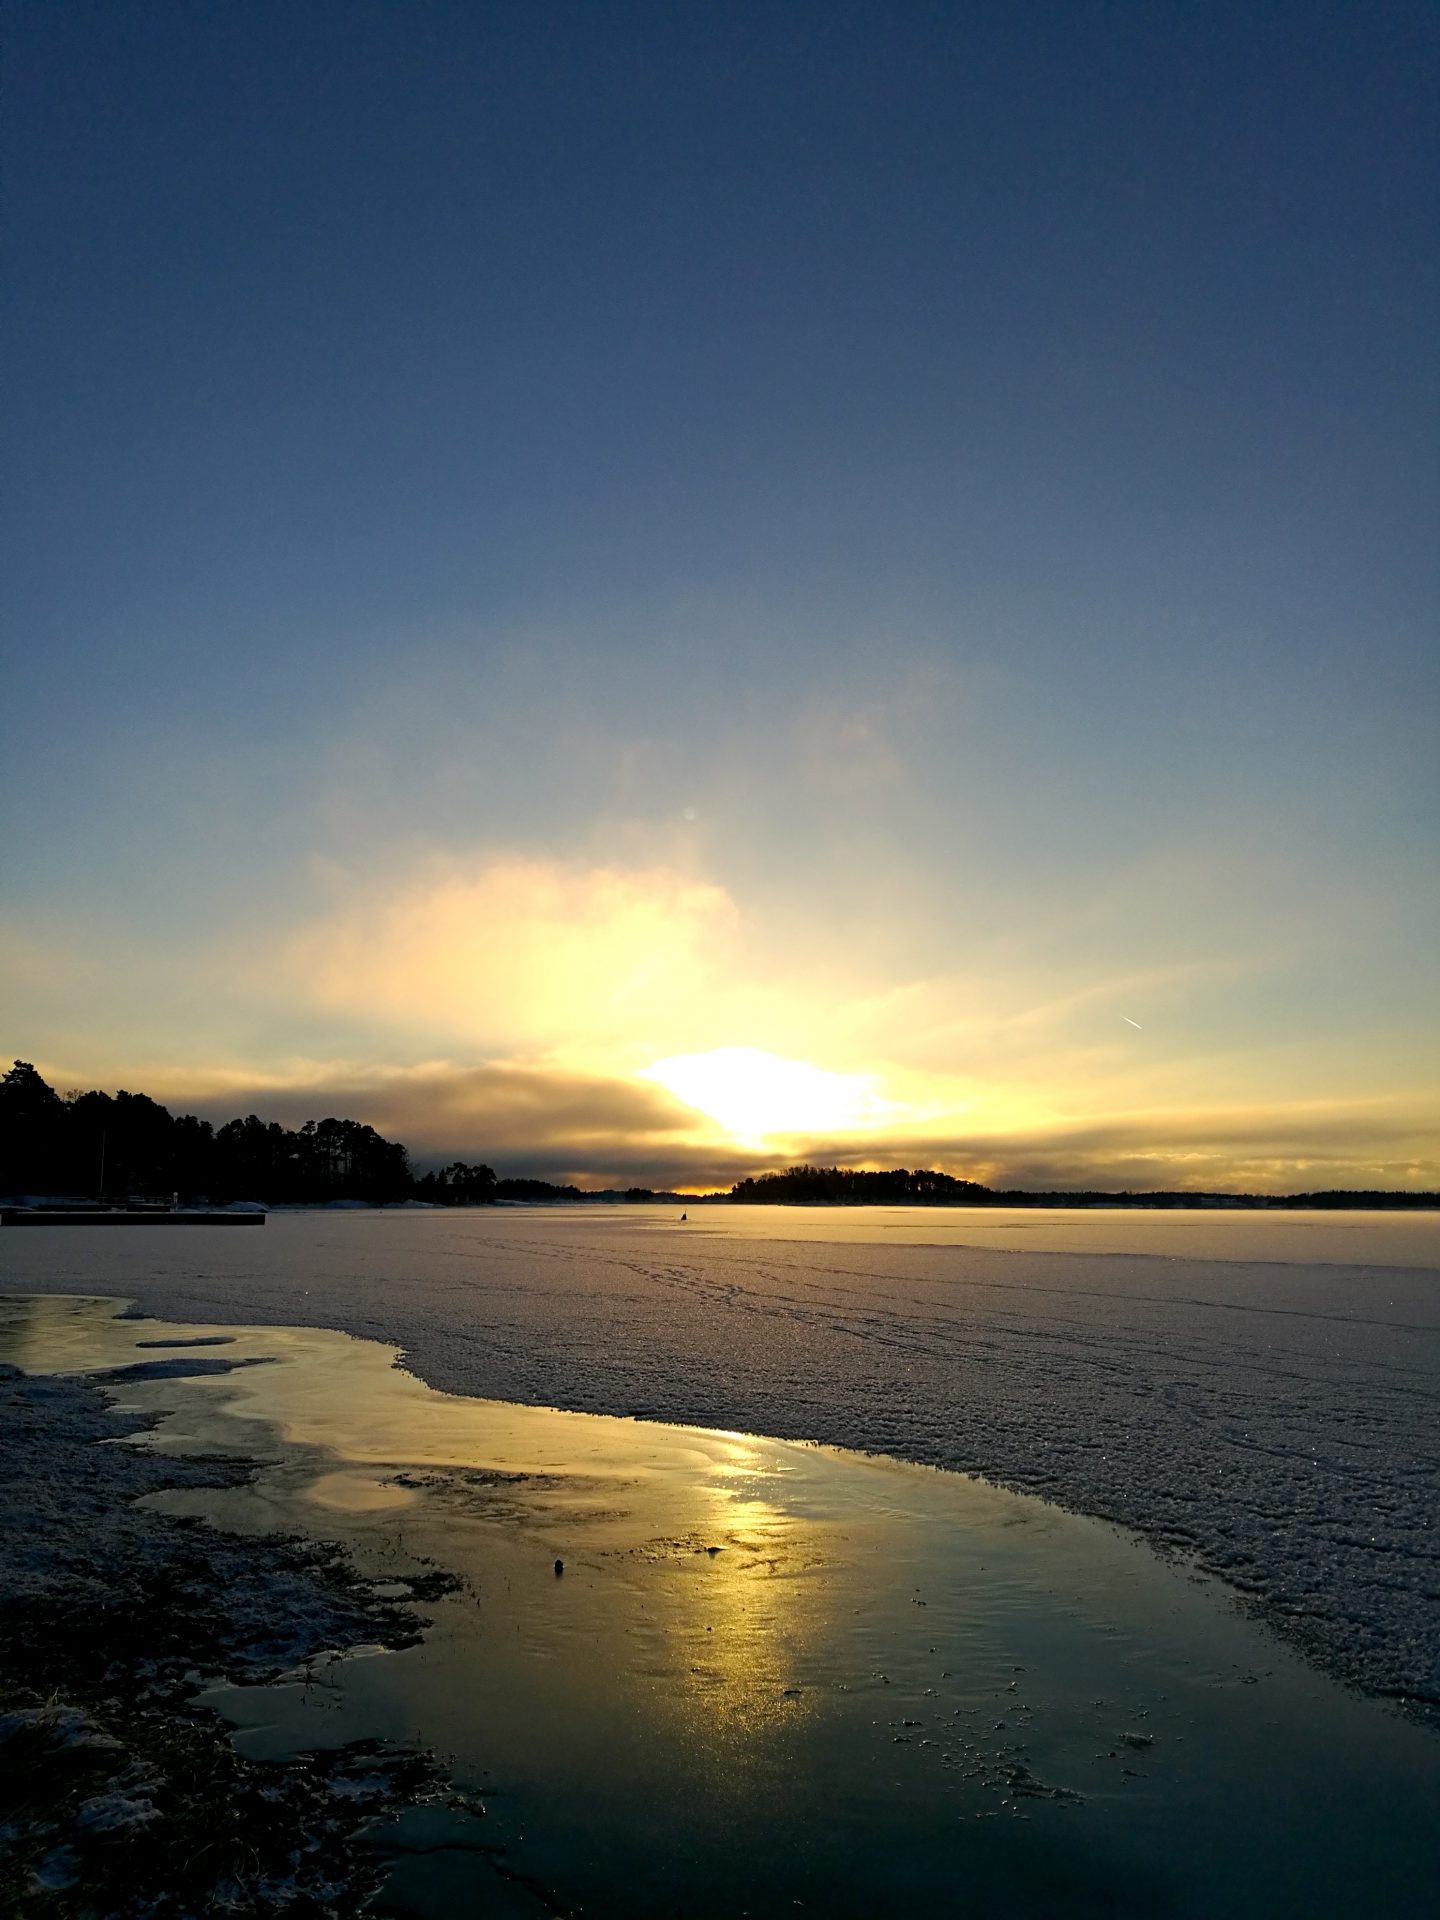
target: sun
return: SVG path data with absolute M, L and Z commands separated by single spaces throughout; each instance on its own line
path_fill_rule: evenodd
M 662 1059 L 642 1071 L 638 1077 L 661 1084 L 682 1101 L 711 1117 L 737 1142 L 754 1146 L 776 1137 L 860 1130 L 883 1122 L 897 1111 L 896 1105 L 877 1094 L 871 1076 L 833 1073 L 804 1061 L 783 1058 L 753 1047 L 728 1047 Z

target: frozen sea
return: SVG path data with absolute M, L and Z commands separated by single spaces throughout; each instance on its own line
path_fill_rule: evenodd
M 720 1208 L 646 1209 L 578 1208 L 274 1213 L 262 1230 L 70 1229 L 0 1233 L 0 1287 L 10 1292 L 118 1295 L 171 1322 L 328 1327 L 394 1345 L 427 1384 L 450 1393 L 828 1443 L 971 1473 L 1123 1525 L 1219 1576 L 1320 1665 L 1433 1719 L 1440 1710 L 1440 1498 L 1440 1219 L 1437 1215 Z

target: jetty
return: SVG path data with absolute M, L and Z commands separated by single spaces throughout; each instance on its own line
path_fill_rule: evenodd
M 31 1207 L 17 1206 L 0 1208 L 0 1225 L 39 1227 L 115 1226 L 180 1226 L 263 1225 L 267 1216 L 264 1211 L 165 1207 L 141 1207 Z

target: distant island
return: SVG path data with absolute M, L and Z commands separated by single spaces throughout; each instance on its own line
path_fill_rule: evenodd
M 1440 1193 L 1385 1190 L 1326 1190 L 1281 1196 L 1189 1191 L 1110 1192 L 1098 1190 L 1047 1190 L 998 1189 L 928 1169 L 875 1171 L 804 1165 L 739 1181 L 722 1199 L 746 1204 L 823 1205 L 923 1205 L 1027 1207 L 1263 1208 L 1371 1208 L 1428 1210 L 1440 1207 Z
M 331 1116 L 292 1130 L 252 1114 L 216 1126 L 193 1115 L 176 1115 L 144 1093 L 89 1091 L 60 1096 L 29 1061 L 17 1060 L 0 1080 L 0 1194 L 91 1197 L 170 1196 L 221 1204 L 245 1199 L 278 1206 L 354 1202 L 379 1206 L 411 1202 L 447 1206 L 529 1203 L 616 1203 L 682 1205 L 876 1205 L 997 1207 L 1273 1208 L 1423 1210 L 1440 1209 L 1440 1192 L 1329 1190 L 1280 1196 L 1225 1193 L 999 1190 L 933 1169 L 869 1170 L 801 1165 L 740 1180 L 727 1191 L 696 1195 L 646 1187 L 591 1189 L 524 1176 L 501 1176 L 487 1164 L 458 1161 L 417 1175 L 405 1145 L 387 1140 L 366 1123 Z

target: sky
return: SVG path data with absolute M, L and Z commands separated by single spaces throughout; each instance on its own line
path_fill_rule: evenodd
M 1436 121 L 1440 18 L 1429 4 L 846 4 L 514 4 L 8 0 L 0 184 L 6 271 L 1 733 L 0 1039 L 59 1086 L 127 1086 L 213 1118 L 356 1116 L 407 1142 L 420 1165 L 458 1156 L 544 1177 L 699 1188 L 798 1160 L 935 1167 L 1005 1186 L 1440 1187 L 1437 662 L 1440 395 Z

